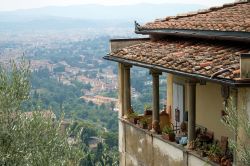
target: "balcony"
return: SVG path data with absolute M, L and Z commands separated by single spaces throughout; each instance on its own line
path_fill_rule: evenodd
M 182 166 L 205 165 L 215 165 L 219 164 L 227 166 L 231 166 L 233 162 L 233 152 L 228 147 L 228 138 L 233 139 L 233 134 L 221 122 L 223 117 L 222 110 L 225 110 L 225 101 L 228 99 L 229 89 L 215 83 L 208 83 L 170 74 L 167 75 L 167 98 L 165 110 L 160 112 L 159 80 L 159 76 L 163 72 L 150 69 L 150 73 L 152 76 L 152 109 L 150 114 L 144 114 L 148 120 L 149 129 L 143 129 L 129 121 L 134 112 L 131 103 L 131 95 L 130 70 L 132 65 L 119 63 L 119 99 L 120 107 L 119 116 L 120 120 L 119 127 L 119 150 L 121 158 L 120 161 L 121 165 L 142 165 L 146 166 L 157 165 Z M 165 127 L 174 126 L 173 130 L 177 133 L 184 121 L 186 124 L 186 143 L 188 143 L 188 148 L 173 142 L 168 141 L 163 139 L 161 134 Z M 232 96 L 236 102 L 235 93 L 231 93 Z M 198 128 L 202 128 L 197 134 Z M 223 88 L 223 93 L 220 92 Z
M 119 121 L 119 143 L 120 159 L 121 165 L 132 166 L 137 165 L 150 166 L 154 165 L 161 166 L 167 166 L 165 165 L 174 166 L 187 166 L 202 165 L 215 166 L 219 164 L 212 162 L 206 157 L 202 157 L 194 151 L 187 149 L 183 146 L 174 142 L 171 142 L 162 138 L 162 135 L 151 132 L 149 130 L 140 128 L 139 126 L 132 123 L 124 119 L 120 118 Z

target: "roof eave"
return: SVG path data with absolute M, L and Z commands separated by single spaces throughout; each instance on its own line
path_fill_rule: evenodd
M 250 87 L 250 82 L 239 82 L 234 80 L 219 78 L 218 77 L 212 78 L 202 75 L 193 73 L 189 73 L 177 70 L 166 68 L 156 65 L 148 64 L 136 61 L 134 61 L 117 57 L 113 56 L 104 56 L 103 58 L 107 60 L 123 63 L 132 65 L 141 67 L 150 69 L 154 69 L 169 73 L 186 77 L 196 78 L 197 79 L 214 82 L 221 84 L 223 84 L 234 87 Z
M 163 35 L 176 36 L 189 37 L 193 37 L 209 39 L 223 40 L 234 41 L 249 43 L 250 43 L 250 32 L 246 32 L 230 31 L 225 31 L 205 30 L 201 30 L 181 29 L 145 29 L 142 27 L 135 27 L 135 32 L 136 34 L 153 35 Z

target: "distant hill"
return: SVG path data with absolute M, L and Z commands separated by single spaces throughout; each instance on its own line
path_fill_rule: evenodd
M 48 7 L 33 9 L 21 10 L 6 12 L 0 12 L 0 30 L 5 29 L 12 28 L 10 29 L 31 28 L 69 28 L 100 27 L 107 26 L 131 26 L 132 21 L 136 20 L 140 23 L 153 20 L 157 18 L 163 18 L 170 15 L 175 15 L 179 13 L 196 10 L 204 7 L 200 5 L 192 4 L 138 4 L 136 5 L 110 6 L 96 5 L 80 5 L 76 6 L 56 7 Z
M 92 5 L 80 5 L 76 6 L 56 7 L 48 7 L 32 9 L 12 11 L 8 12 L 0 12 L 1 21 L 21 21 L 37 19 L 45 17 L 62 17 L 78 19 L 99 19 L 97 20 L 103 19 L 108 20 L 106 19 L 132 20 L 130 19 L 137 20 L 146 21 L 151 20 L 157 18 L 161 18 L 169 15 L 173 15 L 184 12 L 191 11 L 203 8 L 203 6 L 194 4 L 140 4 L 132 5 L 114 6 Z

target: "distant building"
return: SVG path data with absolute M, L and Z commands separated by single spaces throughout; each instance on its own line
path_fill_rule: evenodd
M 52 65 L 48 60 L 31 60 L 30 63 L 30 67 L 32 71 L 36 71 L 40 69 L 47 69 L 51 72 L 53 71 L 54 67 L 53 63 Z
M 90 102 L 90 101 L 97 105 L 99 105 L 99 106 L 103 104 L 111 104 L 113 102 L 115 105 L 114 110 L 118 110 L 117 109 L 115 109 L 119 107 L 118 100 L 119 99 L 107 97 L 98 95 L 94 96 L 83 96 L 79 98 L 86 100 L 84 101 Z

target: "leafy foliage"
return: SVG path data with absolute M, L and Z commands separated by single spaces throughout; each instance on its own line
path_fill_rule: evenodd
M 162 131 L 163 133 L 170 134 L 174 134 L 174 133 L 173 129 L 169 126 L 165 126 Z
M 23 102 L 29 98 L 29 91 L 30 87 L 29 80 L 30 73 L 29 68 L 23 60 L 20 64 L 12 63 L 11 67 L 7 69 L 1 68 L 0 73 L 0 86 L 1 84 L 0 93 L 0 165 L 50 165 L 54 166 L 61 165 L 75 165 L 79 162 L 80 158 L 83 154 L 78 147 L 70 146 L 67 140 L 68 136 L 60 131 L 60 121 L 55 121 L 49 117 L 43 116 L 42 112 L 33 112 L 30 116 L 20 111 L 22 102 Z
M 226 115 L 223 120 L 224 124 L 230 128 L 232 132 L 238 133 L 240 131 L 242 136 L 243 134 L 246 138 L 250 138 L 250 128 L 248 116 L 247 117 L 245 113 L 246 111 L 247 100 L 249 100 L 250 99 L 245 96 L 241 98 L 243 99 L 237 109 L 235 98 L 232 97 L 228 99 L 227 106 L 225 111 Z M 237 141 L 237 142 L 234 140 L 230 140 L 230 145 L 232 149 L 236 150 L 239 160 L 244 165 L 250 165 L 250 144 L 247 144 L 245 139 L 239 138 L 238 136 Z
M 72 133 L 78 133 L 80 130 L 80 135 L 82 147 L 82 150 L 86 155 L 81 159 L 80 164 L 82 166 L 96 165 L 99 166 L 117 166 L 119 165 L 118 150 L 118 139 L 117 137 L 118 133 L 108 132 L 104 131 L 103 129 L 86 122 L 78 120 L 79 121 L 75 121 L 71 128 Z M 100 139 L 97 145 L 96 149 L 90 147 L 92 146 L 88 143 L 91 137 L 95 137 Z
M 34 107 L 40 107 L 44 109 L 50 109 L 55 110 L 56 116 L 60 116 L 61 112 L 65 112 L 65 118 L 76 118 L 86 120 L 90 122 L 97 123 L 101 126 L 103 126 L 112 131 L 116 132 L 118 129 L 117 112 L 111 111 L 114 106 L 110 105 L 104 105 L 98 106 L 93 104 L 93 102 L 86 102 L 80 98 L 83 94 L 80 90 L 88 90 L 91 88 L 90 84 L 84 84 L 73 80 L 71 85 L 65 85 L 59 82 L 55 79 L 50 77 L 50 72 L 46 69 L 41 69 L 32 73 L 31 84 L 32 82 L 31 98 L 22 105 L 24 110 L 30 109 Z

